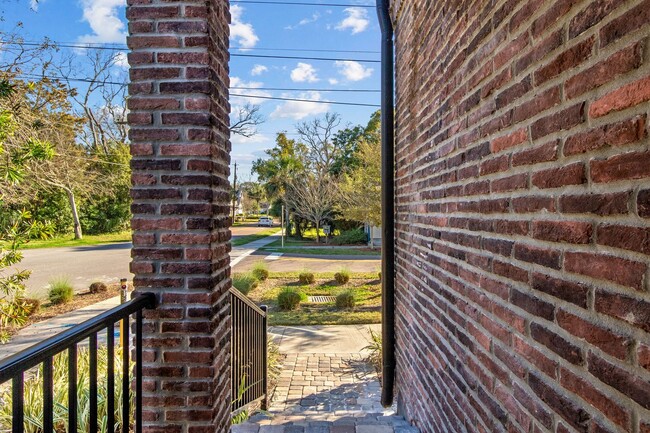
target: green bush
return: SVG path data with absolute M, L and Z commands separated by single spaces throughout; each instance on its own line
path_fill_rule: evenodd
M 365 233 L 362 229 L 355 229 L 341 232 L 341 234 L 333 238 L 331 242 L 336 245 L 366 244 L 367 240 L 367 237 Z
M 302 297 L 300 293 L 294 289 L 290 288 L 284 288 L 278 295 L 277 300 L 279 308 L 284 311 L 288 311 L 295 310 L 299 305 L 302 299 Z
M 26 375 L 23 381 L 24 391 L 24 404 L 23 408 L 25 433 L 40 433 L 44 430 L 42 426 L 43 412 L 43 374 L 42 365 Z M 98 348 L 97 356 L 98 372 L 98 394 L 97 405 L 99 433 L 110 433 L 122 431 L 122 419 L 123 411 L 122 386 L 115 386 L 115 424 L 107 428 L 107 384 L 106 368 L 108 359 L 106 345 Z M 54 432 L 68 432 L 68 352 L 64 351 L 53 357 L 53 410 Z M 90 382 L 89 367 L 89 350 L 80 346 L 77 357 L 77 431 L 86 433 L 90 428 L 90 395 L 88 391 Z M 4 387 L 0 393 L 0 431 L 10 432 L 12 428 L 12 394 L 11 387 Z M 122 383 L 122 348 L 116 345 L 114 355 L 114 377 L 116 385 Z M 133 387 L 129 387 L 130 409 L 130 422 L 133 423 L 135 396 Z M 131 368 L 134 364 L 130 362 Z
M 51 304 L 55 305 L 60 304 L 64 304 L 70 302 L 73 298 L 74 294 L 74 290 L 68 278 L 66 277 L 60 277 L 50 281 L 50 288 L 48 293 L 48 297 Z
M 267 279 L 269 275 L 269 271 L 268 266 L 265 262 L 260 260 L 255 263 L 251 271 L 252 275 L 256 277 L 258 280 L 263 281 Z
M 351 274 L 349 270 L 344 268 L 337 272 L 334 276 L 335 281 L 339 284 L 345 284 L 350 281 Z
M 382 337 L 381 333 L 376 333 L 370 328 L 368 328 L 369 333 L 370 337 L 369 344 L 362 349 L 369 351 L 369 355 L 366 359 L 366 361 L 373 365 L 378 374 L 381 374 L 382 370 Z
M 257 287 L 259 282 L 257 278 L 251 273 L 241 273 L 232 275 L 232 285 L 239 291 L 245 295 Z
M 302 284 L 313 284 L 315 281 L 315 277 L 313 273 L 311 272 L 306 272 L 304 271 L 299 274 L 299 282 Z
M 355 296 L 352 290 L 347 290 L 337 295 L 336 300 L 336 307 L 340 309 L 352 309 L 355 305 Z

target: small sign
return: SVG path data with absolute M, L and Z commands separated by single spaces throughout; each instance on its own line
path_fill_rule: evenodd
M 324 225 L 323 227 L 323 231 L 325 235 L 329 235 L 331 230 L 331 229 L 330 225 Z

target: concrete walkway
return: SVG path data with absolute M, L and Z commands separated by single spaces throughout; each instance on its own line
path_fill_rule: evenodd
M 19 352 L 33 345 L 94 317 L 103 312 L 118 305 L 121 297 L 117 296 L 101 302 L 75 310 L 47 320 L 33 324 L 20 330 L 8 343 L 0 346 L 0 360 Z
M 255 252 L 255 251 L 280 239 L 281 230 L 280 230 L 274 234 L 240 246 L 233 246 L 230 253 L 230 264 L 233 268 L 242 260 Z

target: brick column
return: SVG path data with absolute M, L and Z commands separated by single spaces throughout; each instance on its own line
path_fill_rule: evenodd
M 132 160 L 133 235 L 132 268 L 136 290 L 157 293 L 159 305 L 155 311 L 147 312 L 144 327 L 144 380 L 143 413 L 145 432 L 168 433 L 203 433 L 228 431 L 230 400 L 229 244 L 229 226 L 228 207 L 229 193 L 228 70 L 228 3 L 222 0 L 202 1 L 130 0 L 128 8 L 131 79 L 128 104 Z

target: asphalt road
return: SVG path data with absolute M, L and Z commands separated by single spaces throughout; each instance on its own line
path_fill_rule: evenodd
M 27 282 L 28 296 L 46 299 L 49 282 L 55 277 L 67 277 L 77 291 L 86 291 L 92 282 L 101 281 L 106 283 L 119 282 L 120 278 L 132 278 L 129 268 L 131 243 L 115 243 L 89 246 L 35 249 L 22 251 L 25 257 L 18 268 L 32 270 L 31 276 Z M 282 257 L 268 262 L 272 271 L 296 271 L 308 268 L 315 272 L 336 271 L 344 266 L 355 272 L 373 272 L 379 269 L 380 261 L 353 257 L 322 258 L 312 257 L 310 258 L 290 257 Z M 257 250 L 234 267 L 234 271 L 246 271 L 256 260 L 265 260 L 270 253 Z M 269 229 L 251 224 L 232 228 L 233 239 Z

